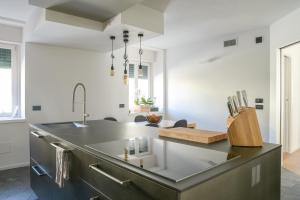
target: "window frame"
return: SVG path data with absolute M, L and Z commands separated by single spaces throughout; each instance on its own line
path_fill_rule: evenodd
M 12 112 L 10 113 L 1 113 L 0 111 L 0 121 L 2 117 L 3 118 L 19 118 L 21 114 L 21 84 L 21 69 L 20 64 L 21 66 L 20 59 L 20 46 L 16 44 L 12 43 L 10 43 L 0 42 L 0 48 L 9 49 L 11 50 L 11 65 L 12 75 L 11 79 L 12 83 L 12 89 L 11 87 L 12 93 Z M 12 116 L 14 112 L 16 107 L 18 107 L 18 109 L 14 116 Z
M 150 62 L 142 62 L 142 65 L 147 66 L 149 71 L 148 72 L 148 79 L 149 85 L 148 83 L 149 98 L 153 98 L 153 67 L 152 69 L 153 64 Z M 138 71 L 139 61 L 133 61 L 128 64 L 130 65 L 134 65 L 134 71 L 135 87 L 135 99 L 139 96 L 138 91 Z M 128 109 L 131 111 L 133 111 L 130 108 Z M 130 102 L 129 103 L 130 105 Z

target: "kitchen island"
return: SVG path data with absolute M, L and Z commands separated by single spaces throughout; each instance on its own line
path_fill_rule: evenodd
M 42 124 L 31 125 L 30 132 L 31 186 L 40 199 L 79 199 L 114 199 L 119 200 L 126 199 L 191 200 L 195 199 L 214 200 L 254 200 L 280 200 L 281 146 L 266 143 L 260 148 L 251 148 L 231 147 L 226 140 L 208 145 L 158 137 L 159 129 L 150 127 L 134 126 L 123 123 L 101 120 L 89 121 L 87 127 L 77 127 L 72 123 Z M 57 145 L 72 153 L 72 164 L 70 170 L 70 179 L 65 181 L 64 187 L 59 188 L 55 182 L 56 166 L 56 149 Z

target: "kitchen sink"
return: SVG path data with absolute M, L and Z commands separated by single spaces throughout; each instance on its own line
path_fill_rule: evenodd
M 55 123 L 41 124 L 44 126 L 48 128 L 54 129 L 69 128 L 80 128 L 87 127 L 87 125 L 76 122 L 62 122 L 60 123 Z

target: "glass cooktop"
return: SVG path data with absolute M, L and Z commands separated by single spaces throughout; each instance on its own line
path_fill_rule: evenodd
M 123 161 L 143 169 L 147 171 L 163 177 L 175 182 L 178 182 L 185 179 L 218 166 L 240 156 L 234 153 L 230 153 L 212 150 L 204 148 L 168 141 L 162 139 L 149 137 L 135 137 L 133 138 L 125 139 L 101 143 L 96 144 L 86 145 L 89 148 L 109 156 Z

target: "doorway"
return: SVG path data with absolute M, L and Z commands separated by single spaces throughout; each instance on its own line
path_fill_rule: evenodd
M 283 153 L 283 167 L 300 175 L 300 42 L 288 46 L 281 49 L 281 137 Z

